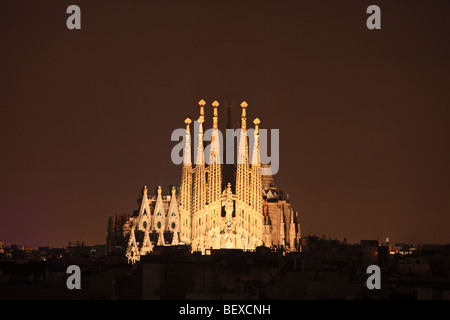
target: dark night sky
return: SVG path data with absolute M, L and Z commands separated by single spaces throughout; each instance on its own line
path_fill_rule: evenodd
M 275 177 L 277 185 L 290 195 L 291 202 L 301 215 L 302 232 L 357 242 L 361 239 L 371 239 L 435 243 L 450 242 L 450 138 L 450 62 L 450 26 L 448 1 L 253 1 L 14 1 L 2 2 L 0 13 L 1 66 L 0 125 L 0 239 L 6 244 L 65 246 L 68 241 L 82 240 L 91 245 L 105 243 L 107 216 L 131 212 L 137 208 L 137 196 L 145 184 L 153 191 L 159 184 L 167 194 L 169 184 L 179 184 L 181 168 L 171 163 L 170 152 L 176 142 L 169 141 L 172 130 L 182 127 L 186 115 L 198 115 L 198 101 L 203 98 L 207 103 L 207 123 L 211 125 L 211 102 L 216 99 L 224 106 L 227 100 L 233 101 L 234 122 L 238 121 L 240 101 L 248 101 L 248 118 L 260 117 L 262 128 L 280 128 L 280 171 Z M 79 4 L 82 14 L 82 31 L 69 31 L 66 27 L 66 7 L 71 4 Z M 366 28 L 366 9 L 371 3 L 381 6 L 382 30 L 370 31 Z M 223 108 L 218 121 L 226 121 Z

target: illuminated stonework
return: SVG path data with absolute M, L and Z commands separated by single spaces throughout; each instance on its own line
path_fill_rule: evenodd
M 186 131 L 181 183 L 178 195 L 173 187 L 170 196 L 163 196 L 159 186 L 156 195 L 148 195 L 148 189 L 144 187 L 139 213 L 131 218 L 124 227 L 124 235 L 129 238 L 126 255 L 131 263 L 139 262 L 140 256 L 152 253 L 154 246 L 181 245 L 190 245 L 192 252 L 200 252 L 204 255 L 208 249 L 230 248 L 248 250 L 253 250 L 259 246 L 288 248 L 292 250 L 299 250 L 300 230 L 296 213 L 292 209 L 288 201 L 277 194 L 278 190 L 273 185 L 273 177 L 261 177 L 261 167 L 259 141 L 259 126 L 261 122 L 257 117 L 253 122 L 255 126 L 253 151 L 251 163 L 249 157 L 246 111 L 248 105 L 245 101 L 241 103 L 241 127 L 233 191 L 230 182 L 223 188 L 222 165 L 220 159 L 220 150 L 218 130 L 218 101 L 213 101 L 213 125 L 209 158 L 209 165 L 206 165 L 203 146 L 204 100 L 199 100 L 200 107 L 198 141 L 194 166 L 192 165 L 191 146 L 190 118 L 185 119 Z M 289 238 L 284 237 L 287 233 Z

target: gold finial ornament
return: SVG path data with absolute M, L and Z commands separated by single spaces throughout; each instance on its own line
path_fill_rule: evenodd
M 241 104 L 242 109 L 242 113 L 241 118 L 243 118 L 243 120 L 246 116 L 246 109 L 248 105 L 244 100 Z
M 212 104 L 213 108 L 214 106 L 213 121 L 213 128 L 216 129 L 218 128 L 218 112 L 217 107 L 218 109 L 219 104 L 217 100 L 215 100 Z
M 199 101 L 200 111 L 200 116 L 198 121 L 202 123 L 204 122 L 204 107 L 206 103 L 203 99 Z M 201 122 L 200 120 L 201 118 Z
M 190 132 L 190 125 L 192 122 L 191 118 L 187 117 L 189 118 L 186 118 L 184 122 L 185 122 L 186 126 L 186 131 L 189 132 Z
M 243 123 L 241 124 L 242 130 L 246 130 L 246 109 L 248 105 L 245 101 L 243 101 L 240 106 L 242 107 L 241 122 Z
M 255 118 L 253 122 L 255 126 L 255 133 L 258 134 L 259 132 L 259 126 L 260 122 L 261 122 L 259 118 Z
M 161 194 L 162 190 L 161 186 L 158 186 L 157 193 L 160 194 Z

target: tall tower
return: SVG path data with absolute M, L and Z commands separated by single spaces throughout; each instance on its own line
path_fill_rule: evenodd
M 263 240 L 264 225 L 263 210 L 262 204 L 263 200 L 262 188 L 261 173 L 260 151 L 259 144 L 259 127 L 260 121 L 257 117 L 253 122 L 255 126 L 254 133 L 254 140 L 252 156 L 252 160 L 250 178 L 250 205 L 253 209 L 254 213 L 252 229 L 252 233 L 256 239 L 255 240 L 255 244 L 260 244 Z
M 238 152 L 237 162 L 236 185 L 236 194 L 239 200 L 249 205 L 249 171 L 248 148 L 247 132 L 246 119 L 246 109 L 248 105 L 245 101 L 241 103 L 242 110 L 241 119 L 241 127 L 239 143 Z
M 211 104 L 214 108 L 213 119 L 213 130 L 211 140 L 210 153 L 209 164 L 208 171 L 209 169 L 208 198 L 208 203 L 211 204 L 215 202 L 220 199 L 221 191 L 222 187 L 221 164 L 220 149 L 220 145 L 218 129 L 218 113 L 217 109 L 219 104 L 216 100 Z
M 194 172 L 193 195 L 193 205 L 192 212 L 197 212 L 203 209 L 206 203 L 206 171 L 204 158 L 203 143 L 203 133 L 204 111 L 205 100 L 199 100 L 200 110 L 200 115 L 198 119 L 199 127 L 198 140 L 197 147 L 196 160 L 196 164 Z
M 180 214 L 180 235 L 181 241 L 187 244 L 191 244 L 191 220 L 192 198 L 192 166 L 191 159 L 190 130 L 191 118 L 185 119 L 186 129 L 185 141 L 184 154 L 181 183 Z
M 251 196 L 250 203 L 253 208 L 258 212 L 263 212 L 262 207 L 262 203 L 263 197 L 262 192 L 261 169 L 260 155 L 259 140 L 259 128 L 260 120 L 257 118 L 253 121 L 255 126 L 254 135 L 254 141 L 251 164 L 251 182 L 250 180 L 251 188 Z

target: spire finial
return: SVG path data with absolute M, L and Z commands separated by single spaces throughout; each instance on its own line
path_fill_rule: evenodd
M 255 134 L 259 134 L 259 125 L 261 122 L 259 118 L 255 118 L 253 122 L 255 126 Z
M 184 122 L 186 125 L 186 131 L 189 132 L 190 132 L 190 125 L 192 121 L 190 117 L 186 118 Z
M 161 195 L 162 190 L 161 186 L 158 186 L 157 192 L 159 196 L 160 193 Z
M 246 130 L 246 109 L 248 105 L 245 101 L 243 101 L 240 106 L 242 107 L 241 121 L 242 125 L 241 123 L 242 130 Z
M 175 186 L 172 186 L 172 190 L 171 191 L 173 196 L 176 192 Z
M 206 103 L 203 99 L 201 100 L 200 100 L 198 104 L 199 104 L 200 108 L 200 116 L 198 121 L 202 123 L 204 122 L 204 107 Z M 201 118 L 201 122 L 200 120 Z
M 219 105 L 219 103 L 216 99 L 212 104 L 213 108 L 214 106 L 213 121 L 213 128 L 216 129 L 218 128 L 218 111 L 217 109 Z

